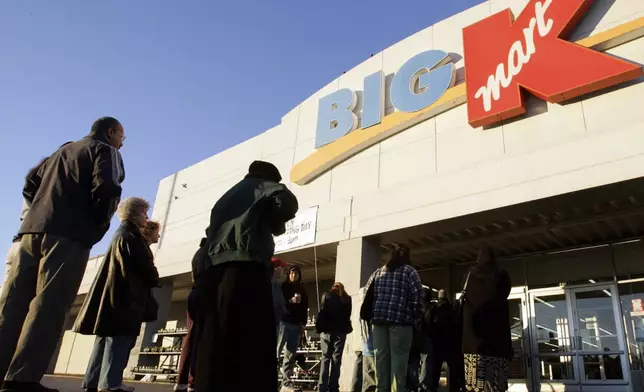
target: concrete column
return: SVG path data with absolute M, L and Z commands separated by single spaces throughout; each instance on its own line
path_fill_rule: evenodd
M 359 291 L 367 282 L 372 273 L 381 266 L 381 249 L 377 239 L 356 238 L 339 243 L 336 262 L 336 281 L 343 283 L 348 294 L 352 296 L 353 309 L 351 319 L 354 332 L 348 336 L 343 355 L 340 383 L 340 391 L 350 391 L 356 356 L 356 351 L 362 351 L 362 346 L 360 330 L 359 312 L 362 300 L 359 296 Z
M 164 328 L 169 316 L 172 303 L 173 285 L 172 280 L 168 279 L 162 283 L 162 287 L 153 289 L 153 293 L 154 297 L 159 304 L 158 317 L 156 321 L 148 323 L 143 323 L 141 327 L 141 331 L 131 352 L 127 367 L 124 372 L 124 375 L 127 379 L 132 377 L 131 369 L 136 366 L 140 365 L 145 366 L 154 366 L 158 360 L 158 356 L 139 355 L 141 349 L 151 345 L 153 337 L 159 329 Z

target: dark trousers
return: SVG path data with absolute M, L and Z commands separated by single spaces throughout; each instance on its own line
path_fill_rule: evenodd
M 0 378 L 21 382 L 40 382 L 49 365 L 61 336 L 69 311 L 78 291 L 88 261 L 90 249 L 80 244 L 58 236 L 47 234 L 27 234 L 22 237 L 19 250 L 0 297 Z
M 432 360 L 433 368 L 432 373 L 433 379 L 432 386 L 434 389 L 438 388 L 439 382 L 440 382 L 441 370 L 443 363 L 446 362 L 448 366 L 449 382 L 449 392 L 460 392 L 464 387 L 464 363 L 463 354 L 459 353 L 458 351 L 438 348 L 435 347 L 433 351 L 433 356 Z
M 180 359 L 177 384 L 194 386 L 195 384 L 195 377 L 198 342 L 199 338 L 198 308 L 199 304 L 197 291 L 193 288 L 188 297 L 187 322 L 187 333 L 183 340 Z
M 346 334 L 336 334 L 320 333 L 322 355 L 320 367 L 319 388 L 319 392 L 339 392 L 339 381 L 343 352 L 346 340 Z
M 275 392 L 277 388 L 277 378 L 275 372 L 278 363 L 275 354 L 276 342 L 271 286 L 266 267 L 260 263 L 246 262 L 231 262 L 211 267 L 200 280 L 198 289 L 203 300 L 199 310 L 199 324 L 203 323 L 203 329 L 199 338 L 197 358 L 196 387 L 197 391 L 222 392 L 241 390 L 259 392 Z

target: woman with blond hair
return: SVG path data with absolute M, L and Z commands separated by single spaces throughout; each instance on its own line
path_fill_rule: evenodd
M 86 335 L 96 335 L 94 347 L 87 369 L 82 387 L 89 392 L 98 390 L 123 391 L 129 392 L 134 389 L 123 385 L 123 372 L 127 364 L 130 352 L 139 334 L 150 298 L 150 289 L 158 285 L 159 276 L 148 243 L 142 232 L 146 227 L 149 203 L 141 198 L 128 198 L 119 204 L 117 214 L 122 223 L 115 234 L 75 323 L 74 331 Z
M 352 304 L 351 297 L 346 293 L 343 283 L 337 282 L 332 285 L 331 291 L 323 296 L 322 305 L 316 321 L 316 330 L 320 335 L 322 354 L 319 382 L 319 392 L 339 392 L 339 380 L 343 351 L 347 335 L 352 332 L 351 320 Z

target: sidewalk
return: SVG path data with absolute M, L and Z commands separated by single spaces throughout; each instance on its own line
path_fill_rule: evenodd
M 42 382 L 45 386 L 58 389 L 61 392 L 84 392 L 81 388 L 82 377 L 70 376 L 45 376 Z M 125 384 L 136 388 L 136 392 L 173 392 L 173 384 L 157 382 L 159 383 L 152 383 L 132 381 L 126 380 Z

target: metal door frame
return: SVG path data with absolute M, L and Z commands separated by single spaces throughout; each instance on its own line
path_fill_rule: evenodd
M 609 385 L 631 385 L 630 366 L 628 359 L 628 348 L 626 343 L 624 327 L 621 315 L 621 306 L 619 300 L 619 293 L 617 283 L 598 283 L 596 284 L 571 287 L 566 289 L 572 323 L 574 340 L 573 345 L 573 350 L 578 358 L 577 369 L 582 387 L 582 391 L 584 385 L 592 386 Z M 578 339 L 581 340 L 579 324 L 580 319 L 576 302 L 576 294 L 582 292 L 590 292 L 600 290 L 607 290 L 611 295 L 611 300 L 613 309 L 614 321 L 617 329 L 615 332 L 619 345 L 618 350 L 614 350 L 609 352 L 615 355 L 620 355 L 620 360 L 622 367 L 623 380 L 585 380 L 582 376 L 585 372 L 583 365 L 583 360 L 579 360 L 584 356 L 594 352 L 587 352 L 579 348 L 580 345 L 583 349 L 583 345 L 577 343 Z M 579 347 L 575 351 L 575 345 Z
M 513 392 L 524 391 L 534 391 L 534 378 L 532 365 L 533 363 L 532 354 L 530 318 L 528 296 L 527 291 L 527 287 L 523 286 L 519 287 L 514 287 L 509 295 L 508 300 L 521 300 L 523 330 L 521 339 L 523 340 L 523 363 L 525 370 L 525 388 L 522 388 L 518 385 L 510 385 L 509 391 Z
M 630 374 L 630 365 L 628 361 L 628 351 L 626 346 L 624 326 L 621 317 L 621 308 L 617 283 L 611 282 L 604 282 L 584 285 L 556 287 L 528 290 L 527 295 L 530 323 L 530 341 L 532 364 L 536 367 L 540 358 L 538 344 L 537 322 L 535 308 L 535 297 L 545 297 L 559 295 L 565 296 L 568 322 L 570 352 L 561 352 L 560 357 L 568 356 L 572 358 L 573 380 L 554 380 L 550 382 L 545 382 L 540 379 L 540 372 L 535 368 L 533 372 L 532 386 L 534 391 L 540 390 L 540 384 L 551 384 L 551 390 L 577 391 L 582 392 L 584 388 L 594 390 L 598 387 L 609 385 L 618 387 L 623 386 L 625 390 L 632 391 L 632 386 Z M 580 337 L 576 301 L 576 293 L 581 292 L 597 291 L 598 290 L 607 290 L 611 293 L 618 343 L 621 349 L 616 351 L 621 357 L 623 380 L 608 381 L 600 380 L 584 380 L 583 357 L 584 351 L 576 349 L 576 341 Z

